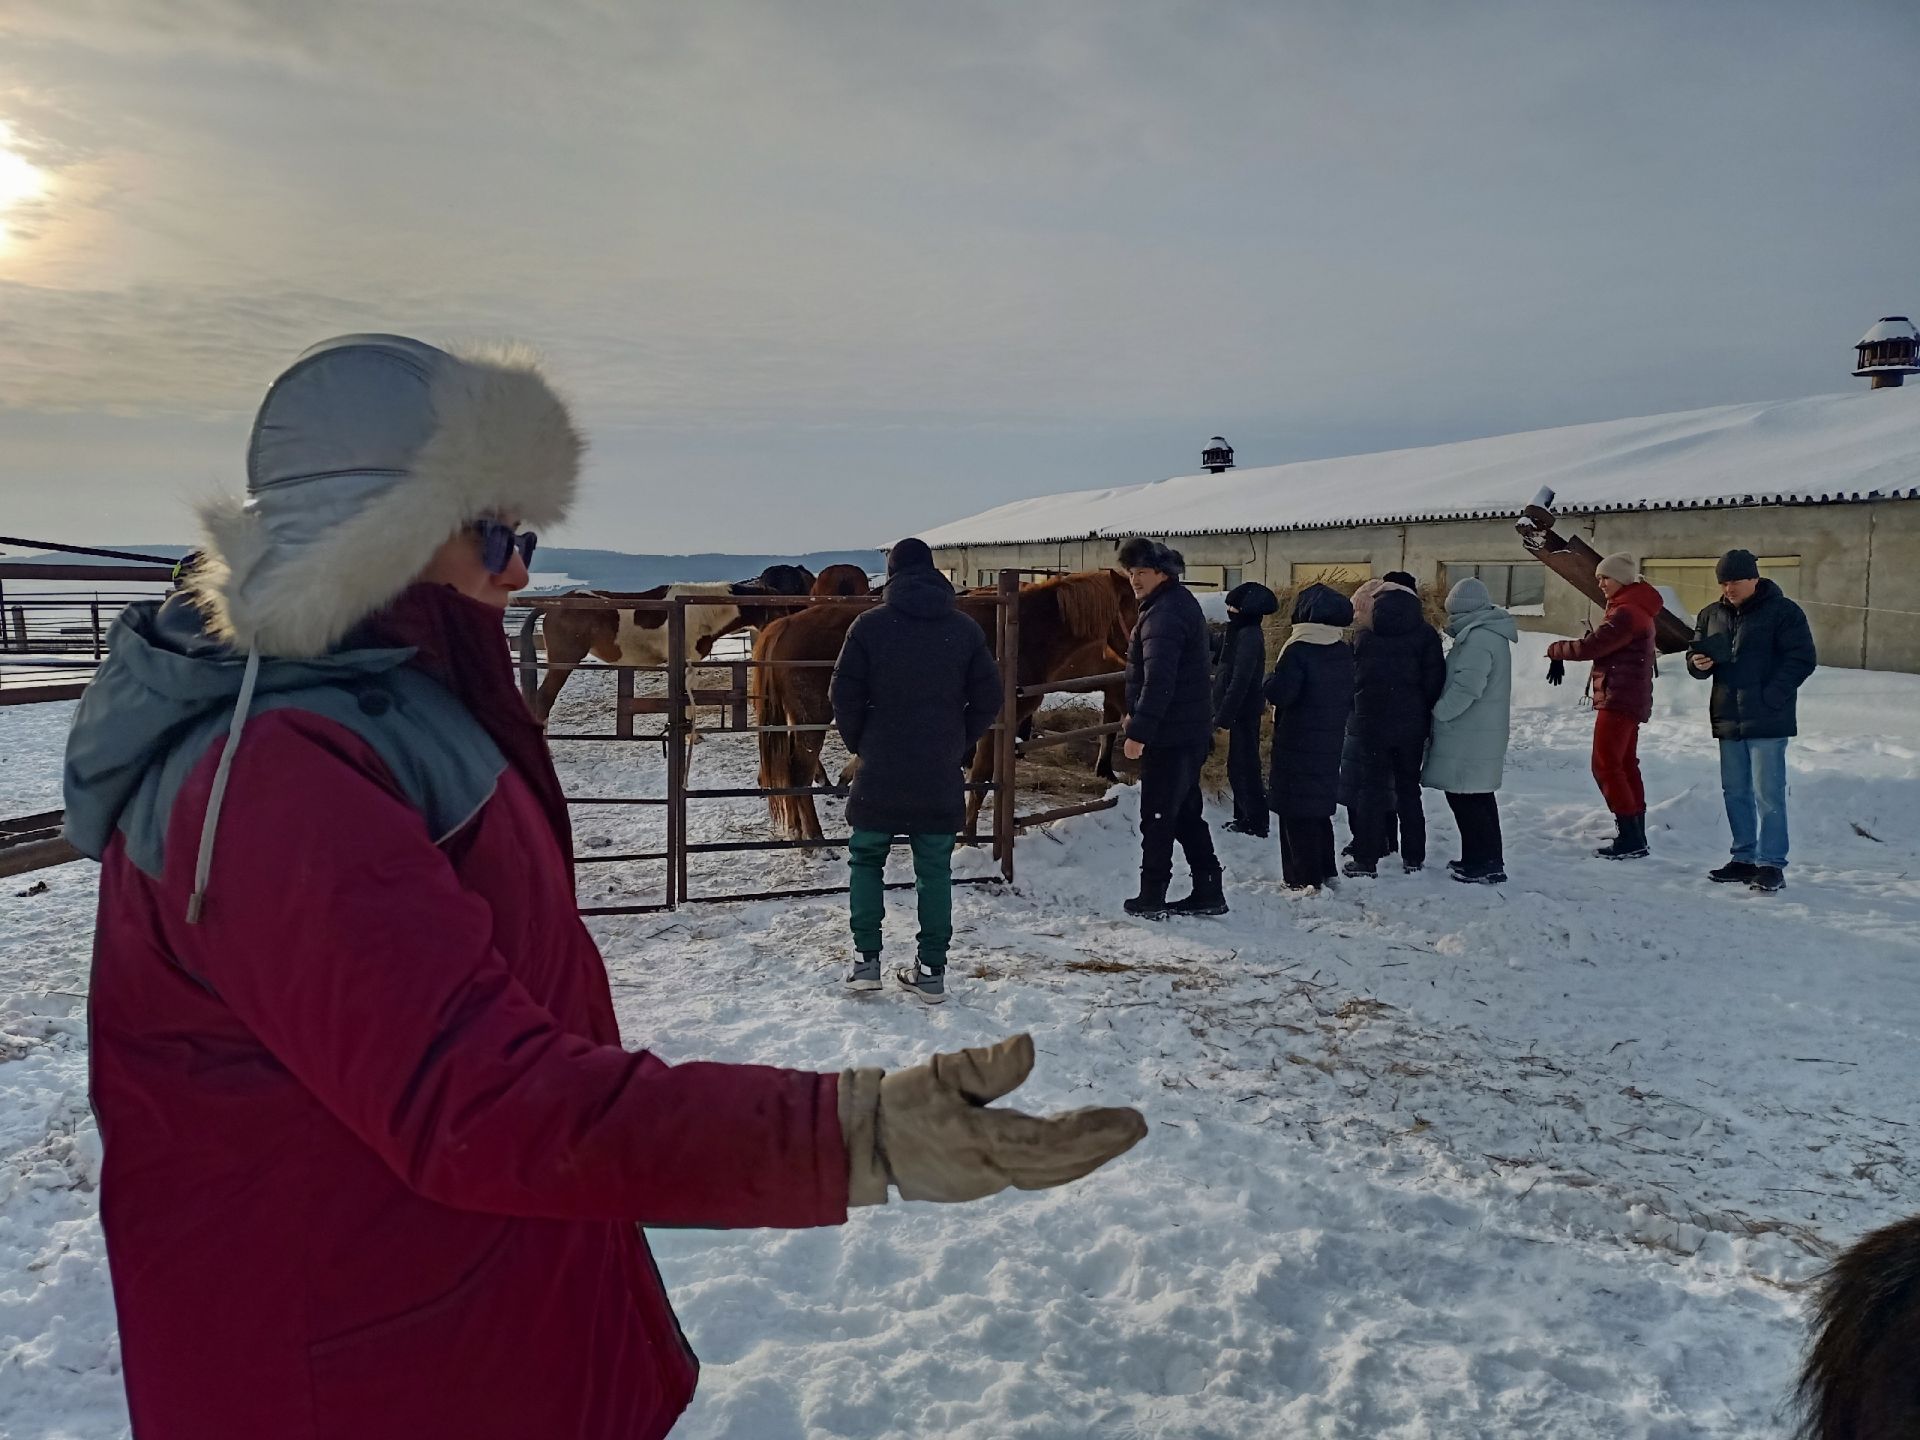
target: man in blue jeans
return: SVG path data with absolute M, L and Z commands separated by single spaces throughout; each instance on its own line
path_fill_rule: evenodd
M 1782 890 L 1788 855 L 1786 752 L 1788 739 L 1797 733 L 1796 691 L 1817 666 L 1816 651 L 1805 613 L 1770 580 L 1763 579 L 1753 553 L 1735 548 L 1719 559 L 1716 572 L 1722 598 L 1700 611 L 1687 665 L 1695 678 L 1712 679 L 1710 713 L 1714 736 L 1720 743 L 1721 778 L 1732 838 L 1731 862 L 1709 873 L 1719 883 L 1745 883 L 1762 894 Z

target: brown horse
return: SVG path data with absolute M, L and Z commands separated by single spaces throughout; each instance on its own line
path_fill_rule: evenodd
M 1021 587 L 1018 685 L 1023 687 L 1122 671 L 1139 608 L 1125 575 L 1109 569 L 1056 577 Z M 959 604 L 992 635 L 994 621 L 993 590 L 984 587 L 966 592 Z M 969 772 L 969 781 L 976 787 L 992 777 L 994 735 L 988 734 L 975 749 Z M 1103 720 L 1113 724 L 1122 717 L 1125 697 L 1124 681 L 1116 681 L 1103 688 Z M 969 790 L 964 834 L 974 840 L 985 795 L 977 788 Z M 1101 778 L 1113 779 L 1114 734 L 1103 737 L 1094 773 Z M 1014 724 L 1023 725 L 1040 709 L 1044 696 L 1020 699 Z
M 1913 1216 L 1867 1235 L 1839 1257 L 1818 1282 L 1814 1334 L 1800 1377 L 1798 1395 L 1804 1440 L 1896 1440 L 1920 1435 L 1920 1216 Z
M 867 572 L 861 567 L 847 562 L 827 566 L 814 581 L 810 592 L 813 597 L 852 597 L 872 594 Z
M 718 638 L 735 631 L 763 626 L 777 617 L 777 608 L 751 605 L 752 596 L 808 594 L 816 578 L 805 567 L 784 564 L 770 567 L 751 581 L 664 585 L 633 593 L 578 592 L 607 600 L 605 606 L 548 609 L 542 613 L 541 626 L 548 667 L 534 706 L 535 718 L 545 723 L 567 678 L 589 653 L 609 665 L 664 665 L 668 648 L 667 611 L 663 608 L 637 608 L 632 602 L 665 600 L 683 596 L 724 598 L 741 603 L 688 605 L 686 638 L 689 660 L 706 658 Z
M 1019 595 L 1020 637 L 1019 684 L 1032 684 L 1119 668 L 1138 609 L 1124 576 L 1105 570 L 1055 578 L 1022 588 Z M 762 726 L 760 784 L 765 788 L 790 788 L 815 784 L 826 731 L 777 732 L 779 727 L 831 724 L 830 669 L 823 665 L 803 668 L 763 664 L 755 667 L 758 723 Z M 822 606 L 798 612 L 760 632 L 754 653 L 756 661 L 835 661 L 859 607 Z M 768 797 L 769 811 L 776 833 L 789 838 L 824 838 L 812 795 Z M 993 635 L 995 607 L 987 595 L 970 592 L 960 598 L 960 608 Z M 991 774 L 991 737 L 976 750 L 972 774 L 982 779 Z M 1036 700 L 1021 702 L 1023 715 L 1039 708 Z M 970 820 L 977 822 L 978 800 L 969 799 Z M 1108 706 L 1117 716 L 1118 697 L 1109 695 Z

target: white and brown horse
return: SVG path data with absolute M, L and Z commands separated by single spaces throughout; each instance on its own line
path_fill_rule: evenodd
M 775 565 L 750 581 L 664 585 L 633 593 L 575 592 L 605 600 L 605 605 L 546 609 L 540 621 L 548 669 L 534 704 L 534 716 L 545 724 L 570 673 L 590 654 L 609 665 L 659 666 L 668 659 L 668 609 L 634 602 L 657 602 L 686 596 L 725 602 L 686 605 L 686 649 L 688 661 L 706 659 L 719 639 L 733 632 L 764 627 L 785 612 L 779 607 L 753 605 L 753 596 L 808 594 L 816 577 L 802 565 Z

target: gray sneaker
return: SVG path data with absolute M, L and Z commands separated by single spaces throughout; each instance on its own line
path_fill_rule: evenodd
M 880 990 L 883 986 L 879 954 L 867 955 L 862 954 L 854 961 L 844 979 L 846 989 L 852 992 L 868 992 Z
M 945 967 L 929 968 L 917 961 L 913 968 L 901 967 L 894 972 L 897 981 L 927 1004 L 940 1004 L 946 999 Z

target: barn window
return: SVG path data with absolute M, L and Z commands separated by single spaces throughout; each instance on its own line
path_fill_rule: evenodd
M 1670 588 L 1678 598 L 1683 613 L 1690 618 L 1719 598 L 1719 586 L 1716 577 L 1717 558 L 1647 558 L 1642 563 L 1642 571 L 1649 583 Z M 1763 576 L 1774 581 L 1790 597 L 1799 594 L 1801 560 L 1799 556 L 1763 556 L 1757 561 Z
M 1223 567 L 1221 585 L 1223 590 L 1231 591 L 1243 583 L 1243 567 Z
M 1371 565 L 1367 562 L 1299 562 L 1290 566 L 1290 581 L 1295 591 L 1311 584 L 1320 583 L 1339 588 L 1352 589 L 1371 578 Z
M 1538 610 L 1544 607 L 1545 597 L 1544 568 L 1537 562 L 1446 562 L 1443 568 L 1443 585 L 1448 590 L 1466 578 L 1478 578 L 1485 584 L 1494 603 L 1509 609 Z

